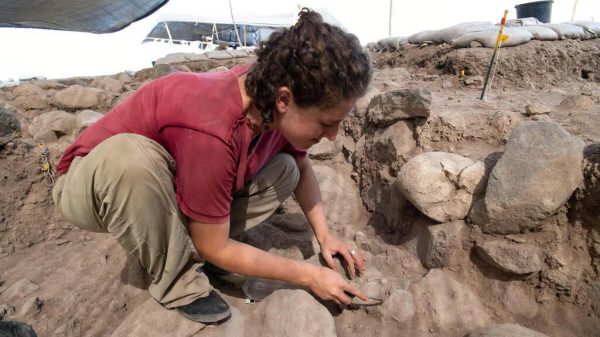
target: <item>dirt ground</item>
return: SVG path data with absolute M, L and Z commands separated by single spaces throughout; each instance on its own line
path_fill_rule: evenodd
M 375 71 L 372 86 L 382 92 L 397 89 L 427 89 L 432 93 L 431 116 L 416 122 L 418 153 L 433 151 L 451 152 L 476 160 L 483 160 L 503 151 L 510 131 L 519 121 L 546 118 L 556 122 L 569 132 L 583 139 L 592 153 L 600 139 L 600 39 L 585 41 L 533 42 L 501 50 L 497 73 L 486 102 L 479 99 L 492 50 L 483 48 L 453 49 L 447 45 L 410 46 L 398 51 L 372 54 Z M 110 336 L 133 311 L 150 297 L 145 289 L 149 282 L 137 262 L 128 257 L 108 234 L 86 232 L 61 219 L 53 205 L 50 190 L 40 168 L 40 153 L 35 141 L 25 134 L 0 148 L 0 318 L 27 322 L 32 325 L 40 336 Z M 483 233 L 469 223 L 462 250 L 470 258 L 463 264 L 443 271 L 476 294 L 478 303 L 465 303 L 466 307 L 485 308 L 490 322 L 513 322 L 555 337 L 600 336 L 600 291 L 599 260 L 592 248 L 600 228 L 592 203 L 582 205 L 575 195 L 558 213 L 546 221 L 539 231 L 522 234 L 543 243 L 551 241 L 557 226 L 565 237 L 563 241 L 576 258 L 582 276 L 574 282 L 584 291 L 566 291 L 552 286 L 538 273 L 522 276 L 505 275 L 485 264 L 474 252 L 474 244 Z M 416 256 L 408 254 L 418 227 L 430 221 L 408 204 L 402 211 L 402 226 L 386 223 L 384 210 L 360 209 L 360 216 L 353 223 L 337 224 L 332 229 L 347 241 L 355 241 L 356 231 L 364 232 L 369 239 L 368 262 L 400 288 L 404 279 L 415 283 L 430 271 L 423 267 Z M 436 327 L 427 323 L 435 313 L 417 310 L 410 324 L 400 324 L 385 317 L 385 312 L 369 309 L 342 312 L 329 308 L 333 315 L 338 336 L 394 336 L 420 331 L 429 336 L 465 336 L 464 331 Z M 237 335 L 254 336 L 259 331 L 252 327 L 261 321 L 254 312 L 255 304 L 246 304 L 243 293 L 225 285 L 218 285 L 224 297 L 244 320 L 239 326 Z M 281 245 L 271 244 L 263 247 L 305 260 L 315 253 L 308 231 L 293 240 L 307 242 L 298 254 L 283 240 Z M 340 154 L 314 163 L 335 168 L 351 177 L 356 169 L 350 156 Z M 7 298 L 6 290 L 16 282 L 25 279 L 40 287 L 21 297 Z M 305 224 L 290 200 L 286 215 L 279 215 L 270 221 L 275 227 L 281 222 Z M 527 117 L 526 105 L 539 102 L 550 109 L 546 117 Z M 16 114 L 25 122 L 49 109 L 17 109 Z M 210 326 L 195 335 L 200 336 L 227 335 L 223 326 Z M 232 66 L 232 60 L 205 65 L 187 64 L 188 69 L 195 71 L 206 70 L 221 65 Z M 13 88 L 0 88 L 0 104 L 14 104 Z M 149 77 L 152 69 L 139 72 L 131 81 L 132 90 Z M 345 123 L 343 137 L 351 139 L 359 120 L 355 119 Z M 51 147 L 51 158 L 56 164 L 61 146 Z M 32 308 L 25 303 L 32 295 L 41 302 Z M 594 174 L 591 170 L 586 176 L 591 187 Z M 572 104 L 564 100 L 572 96 L 577 98 Z M 522 294 L 507 299 L 506 293 Z M 256 244 L 273 241 L 256 239 Z M 580 196 L 593 193 L 580 190 Z

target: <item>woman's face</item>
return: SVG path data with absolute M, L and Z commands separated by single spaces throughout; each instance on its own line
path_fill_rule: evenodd
M 333 141 L 338 133 L 340 124 L 350 113 L 356 102 L 356 98 L 341 101 L 332 107 L 328 108 L 311 107 L 307 108 L 302 108 L 295 104 L 292 93 L 284 87 L 280 89 L 276 98 L 276 110 L 274 118 L 274 128 L 281 132 L 286 139 L 294 146 L 303 149 L 307 149 L 319 142 L 323 137 Z

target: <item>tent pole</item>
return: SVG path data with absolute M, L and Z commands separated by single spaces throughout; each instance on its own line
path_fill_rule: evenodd
M 391 37 L 392 27 L 392 6 L 393 0 L 390 0 L 389 15 L 389 22 L 388 37 Z
M 229 0 L 230 13 L 231 15 L 232 20 L 236 34 L 237 39 L 239 46 L 242 46 L 241 40 L 239 34 L 236 23 L 235 22 L 233 13 L 232 9 L 231 0 Z

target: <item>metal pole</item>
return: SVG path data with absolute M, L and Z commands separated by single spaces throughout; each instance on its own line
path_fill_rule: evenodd
M 393 0 L 390 0 L 389 15 L 389 22 L 388 37 L 391 37 L 392 27 L 392 11 L 393 5 L 392 7 Z
M 491 78 L 493 78 L 493 74 L 495 70 L 495 65 L 497 61 L 498 57 L 499 47 L 501 42 L 503 38 L 502 32 L 505 25 L 506 19 L 509 10 L 505 10 L 504 15 L 502 19 L 497 39 L 487 75 L 485 80 L 484 85 L 480 99 L 485 101 L 486 95 L 488 90 L 491 85 Z
M 239 46 L 242 46 L 241 40 L 239 34 L 236 23 L 235 22 L 232 9 L 231 0 L 229 0 L 230 13 L 231 15 L 232 20 L 236 34 L 237 39 Z

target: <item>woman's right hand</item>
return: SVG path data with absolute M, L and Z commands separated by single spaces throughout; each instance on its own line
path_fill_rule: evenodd
M 331 269 L 319 266 L 313 275 L 313 278 L 309 286 L 310 290 L 321 299 L 326 300 L 331 300 L 340 305 L 349 305 L 352 299 L 348 294 L 356 296 L 365 301 L 368 301 L 368 297 L 363 292 L 356 288 L 346 281 L 344 279 L 339 273 Z

